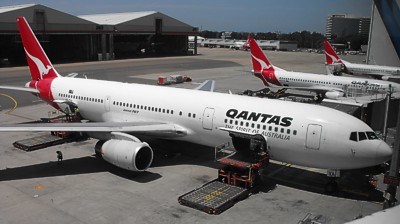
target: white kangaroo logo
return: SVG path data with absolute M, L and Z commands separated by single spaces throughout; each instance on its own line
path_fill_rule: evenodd
M 264 60 L 259 59 L 252 54 L 251 56 L 259 63 L 260 63 L 261 67 L 261 71 L 265 70 L 263 69 L 267 69 L 271 68 L 271 65 L 267 65 L 266 62 L 262 61 Z
M 325 50 L 325 54 L 331 58 L 333 64 L 334 63 L 338 63 L 339 61 L 336 57 L 330 54 L 326 51 Z
M 40 79 L 43 79 L 43 76 L 48 74 L 48 73 L 52 68 L 52 66 L 48 65 L 46 67 L 40 59 L 33 56 L 24 48 L 26 53 L 31 60 L 35 63 L 39 71 Z

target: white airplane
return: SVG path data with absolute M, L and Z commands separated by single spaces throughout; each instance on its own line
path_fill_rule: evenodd
M 233 47 L 237 50 L 243 50 L 247 51 L 249 47 L 249 45 L 248 41 L 250 37 L 250 33 L 249 32 L 248 37 L 246 41 L 236 41 L 235 40 L 234 45 Z
M 147 136 L 164 139 L 171 139 L 191 142 L 212 147 L 231 140 L 240 149 L 249 150 L 250 138 L 257 137 L 263 139 L 271 159 L 304 166 L 335 170 L 363 168 L 383 163 L 391 158 L 392 150 L 386 143 L 377 137 L 372 129 L 363 122 L 352 116 L 336 110 L 320 106 L 266 99 L 253 98 L 237 95 L 195 90 L 97 80 L 63 77 L 56 71 L 37 40 L 24 17 L 18 17 L 17 21 L 33 81 L 28 82 L 25 90 L 34 93 L 55 108 L 65 112 L 72 105 L 78 107 L 81 115 L 88 122 L 0 125 L 0 131 L 70 131 L 85 132 L 90 136 L 100 140 L 96 145 L 96 153 L 112 164 L 121 168 L 134 171 L 144 171 L 152 164 L 153 152 L 149 144 L 141 141 L 138 137 Z M 213 85 L 203 85 L 201 90 L 211 90 Z
M 351 63 L 347 61 L 341 59 L 336 53 L 330 44 L 326 39 L 324 42 L 324 46 L 326 59 L 326 63 L 328 74 L 340 74 L 342 71 L 348 74 L 359 75 L 366 75 L 371 77 L 378 78 L 383 80 L 387 80 L 390 78 L 400 78 L 400 67 L 386 66 L 373 65 L 365 64 L 359 64 Z
M 352 77 L 346 77 L 327 75 L 285 71 L 285 70 L 275 67 L 271 64 L 254 39 L 250 39 L 250 48 L 253 66 L 254 75 L 262 80 L 265 86 L 287 89 L 293 89 L 307 91 L 312 91 L 322 95 L 327 98 L 332 99 L 337 99 L 340 97 L 344 96 L 346 89 L 360 89 L 372 93 L 389 91 L 389 89 L 393 92 L 400 92 L 400 84 L 386 81 Z

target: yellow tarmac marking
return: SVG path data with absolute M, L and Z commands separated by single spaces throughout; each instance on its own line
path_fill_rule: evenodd
M 11 96 L 3 93 L 0 93 L 0 96 L 2 96 L 6 97 L 10 99 L 14 102 L 14 104 L 13 108 L 11 108 L 8 112 L 7 110 L 6 114 L 21 118 L 30 120 L 34 120 L 33 119 L 19 115 L 13 114 L 10 113 L 12 112 L 17 108 L 18 104 L 16 100 Z
M 14 104 L 13 108 L 6 112 L 8 114 L 15 110 L 17 108 L 18 104 L 17 102 L 13 97 L 3 93 L 0 93 L 1 96 L 3 96 L 7 97 L 13 101 L 14 103 Z
M 42 185 L 37 185 L 36 184 L 35 189 L 38 190 L 44 189 L 44 186 Z

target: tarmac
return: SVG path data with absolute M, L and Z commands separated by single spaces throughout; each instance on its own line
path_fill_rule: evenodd
M 326 181 L 325 171 L 274 162 L 263 173 L 264 184 L 258 192 L 239 202 L 231 208 L 219 215 L 210 215 L 181 205 L 177 202 L 178 197 L 216 178 L 218 166 L 214 161 L 214 149 L 188 143 L 146 139 L 156 152 L 153 164 L 147 171 L 139 173 L 122 170 L 96 158 L 94 154 L 95 139 L 65 144 L 28 152 L 13 148 L 12 143 L 19 140 L 42 135 L 48 133 L 0 133 L 0 223 L 130 223 L 297 223 L 307 217 L 321 223 L 344 223 L 382 210 L 383 191 L 387 187 L 382 182 L 382 175 L 378 175 L 377 188 L 372 188 L 364 172 L 344 172 L 341 182 L 341 191 L 332 195 L 325 194 L 323 188 Z M 55 65 L 56 69 L 64 75 L 74 71 L 91 78 L 150 84 L 156 84 L 157 77 L 161 75 L 182 74 L 192 78 L 194 82 L 170 86 L 174 88 L 193 88 L 206 79 L 216 79 L 216 90 L 220 92 L 239 92 L 246 89 L 260 89 L 264 87 L 258 79 L 250 75 L 251 64 L 249 52 L 224 49 L 199 48 L 200 56 L 137 59 Z M 27 94 L 10 91 L 0 91 L 8 96 L 0 95 L 0 124 L 8 124 L 33 121 L 48 117 L 52 108 Z M 273 52 L 266 52 L 272 63 L 284 69 L 325 74 L 324 55 L 300 52 Z M 5 85 L 22 85 L 29 80 L 27 67 L 0 68 L 0 84 Z M 64 158 L 62 164 L 58 166 L 56 151 L 62 151 Z M 362 57 L 352 56 L 352 61 L 361 61 Z M 17 100 L 17 106 L 11 99 Z

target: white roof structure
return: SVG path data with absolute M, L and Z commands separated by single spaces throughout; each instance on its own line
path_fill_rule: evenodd
M 34 6 L 36 4 L 23 4 L 25 5 L 20 5 L 6 6 L 0 7 L 0 13 L 1 13 L 17 10 L 26 8 Z
M 159 32 L 163 35 L 194 35 L 198 32 L 196 28 L 169 16 L 159 12 L 153 11 L 116 13 L 100 14 L 76 16 L 38 4 L 26 4 L 19 5 L 0 7 L 0 33 L 18 33 L 18 30 L 15 19 L 19 16 L 24 16 L 31 25 L 33 30 L 46 29 L 46 33 L 111 33 L 140 34 L 155 34 L 157 24 L 159 27 Z M 37 15 L 44 17 L 44 24 L 37 24 Z
M 105 25 L 115 25 L 127 22 L 133 20 L 137 19 L 154 14 L 158 13 L 154 11 L 146 11 L 144 12 L 131 12 L 119 13 L 103 14 L 85 15 L 77 16 L 79 17 L 86 20 L 91 21 L 98 24 Z
M 191 35 L 197 33 L 197 29 L 187 24 L 162 13 L 154 11 L 146 11 L 142 12 L 135 12 L 113 13 L 105 14 L 83 15 L 77 17 L 97 24 L 103 26 L 103 30 L 116 30 L 121 33 L 155 33 L 156 20 L 160 20 L 162 28 L 161 30 L 163 34 L 178 34 Z

